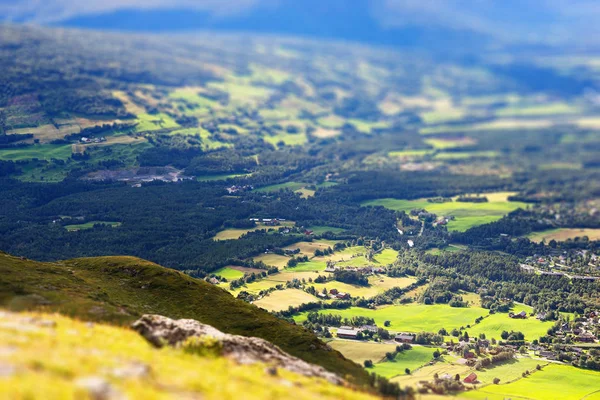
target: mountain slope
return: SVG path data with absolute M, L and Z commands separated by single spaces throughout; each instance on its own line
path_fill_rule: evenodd
M 0 306 L 17 311 L 41 309 L 56 312 L 86 320 L 108 322 L 121 325 L 129 324 L 143 314 L 150 313 L 164 315 L 174 319 L 189 318 L 211 325 L 224 332 L 239 335 L 260 337 L 277 345 L 287 352 L 308 362 L 319 365 L 358 384 L 365 384 L 368 379 L 367 373 L 358 365 L 344 358 L 339 352 L 331 350 L 311 333 L 301 327 L 289 324 L 254 306 L 235 299 L 228 293 L 205 282 L 147 261 L 132 257 L 104 257 L 76 259 L 53 263 L 41 263 L 0 253 Z
M 370 399 L 370 395 L 329 383 L 323 379 L 311 378 L 281 369 L 266 368 L 266 364 L 241 365 L 210 351 L 200 352 L 191 344 L 176 349 L 170 348 L 156 349 L 137 333 L 129 329 L 101 324 L 90 324 L 54 314 L 0 312 L 0 377 L 0 398 L 21 399 L 168 399 L 228 399 L 232 398 L 261 399 L 293 398 L 298 399 Z

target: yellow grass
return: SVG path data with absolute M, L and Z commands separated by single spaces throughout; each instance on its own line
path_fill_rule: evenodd
M 337 241 L 325 240 L 318 240 L 311 242 L 306 242 L 302 241 L 288 246 L 283 249 L 286 250 L 291 250 L 300 249 L 300 255 L 306 255 L 310 257 L 314 255 L 315 250 L 320 249 L 322 250 L 331 247 L 332 249 L 336 242 Z
M 304 303 L 306 303 L 318 301 L 317 297 L 311 295 L 299 289 L 288 289 L 284 290 L 276 290 L 265 297 L 253 303 L 254 304 L 269 311 L 278 311 L 287 310 L 289 306 L 298 306 Z
M 277 230 L 281 227 L 290 227 L 294 225 L 294 221 L 283 221 L 280 225 L 276 226 L 268 226 L 261 223 L 258 223 L 256 227 L 252 228 L 231 228 L 223 230 L 217 233 L 212 239 L 218 241 L 221 240 L 231 240 L 238 239 L 246 233 L 263 229 L 267 230 L 272 229 Z
M 256 262 L 262 261 L 264 263 L 269 266 L 274 266 L 280 268 L 285 267 L 290 258 L 285 256 L 274 254 L 262 254 L 258 256 L 252 258 Z
M 241 365 L 208 350 L 203 355 L 169 347 L 158 349 L 149 344 L 142 336 L 130 329 L 99 324 L 90 324 L 54 314 L 25 313 L 20 314 L 0 312 L 0 336 L 1 362 L 3 374 L 0 380 L 0 399 L 82 399 L 101 398 L 92 394 L 85 382 L 93 378 L 102 382 L 100 386 L 109 386 L 111 393 L 110 398 L 148 399 L 197 399 L 216 400 L 238 398 L 255 400 L 289 398 L 300 399 L 366 399 L 370 396 L 339 386 L 332 385 L 322 380 L 305 377 L 279 368 L 276 375 L 267 374 L 265 364 Z
M 133 102 L 125 92 L 121 91 L 114 91 L 112 95 L 122 101 L 127 111 L 135 115 L 142 114 L 146 112 L 145 108 Z
M 533 241 L 538 243 L 544 240 L 548 242 L 551 240 L 561 241 L 565 241 L 568 239 L 574 239 L 572 238 L 587 236 L 591 240 L 600 240 L 600 229 L 596 229 L 564 228 L 560 228 L 541 232 L 536 232 L 529 235 L 529 238 Z
M 362 365 L 365 360 L 370 360 L 375 363 L 382 360 L 387 352 L 394 352 L 397 345 L 393 344 L 366 342 L 361 342 L 346 340 L 338 340 L 340 339 L 328 342 L 329 345 L 336 350 L 341 352 L 345 357 L 353 361 Z

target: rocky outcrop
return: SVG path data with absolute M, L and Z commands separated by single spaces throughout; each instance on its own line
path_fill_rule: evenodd
M 216 347 L 222 355 L 242 364 L 256 363 L 260 362 L 268 364 L 270 373 L 277 373 L 275 368 L 281 368 L 310 377 L 318 377 L 339 385 L 344 383 L 343 379 L 319 366 L 311 364 L 290 355 L 266 340 L 254 337 L 247 337 L 223 333 L 211 326 L 203 324 L 193 319 L 186 319 L 174 320 L 163 316 L 146 314 L 133 323 L 132 327 L 154 345 L 160 347 L 165 345 L 180 346 L 190 338 L 195 337 L 209 339 L 212 349 Z

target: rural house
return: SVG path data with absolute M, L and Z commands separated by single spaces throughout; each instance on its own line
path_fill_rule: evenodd
M 394 339 L 396 342 L 405 343 L 412 343 L 414 339 L 414 336 L 409 334 L 404 333 L 400 333 L 395 336 Z
M 475 373 L 471 373 L 464 379 L 464 383 L 468 383 L 472 384 L 477 382 L 477 376 Z

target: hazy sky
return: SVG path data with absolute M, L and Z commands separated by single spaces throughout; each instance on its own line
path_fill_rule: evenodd
M 391 30 L 408 25 L 416 25 L 467 30 L 513 39 L 576 40 L 580 39 L 593 40 L 600 32 L 597 22 L 600 18 L 600 0 L 361 0 L 368 5 L 365 17 L 373 20 L 383 29 Z M 326 9 L 333 4 L 354 7 L 359 0 L 323 0 L 319 1 L 293 0 L 0 0 L 0 14 L 9 20 L 56 24 L 78 17 L 105 14 L 121 10 L 193 10 L 206 12 L 215 19 L 234 18 L 264 9 L 279 10 L 285 13 L 285 8 L 293 2 L 296 10 L 306 2 L 306 6 L 319 13 L 315 7 Z

